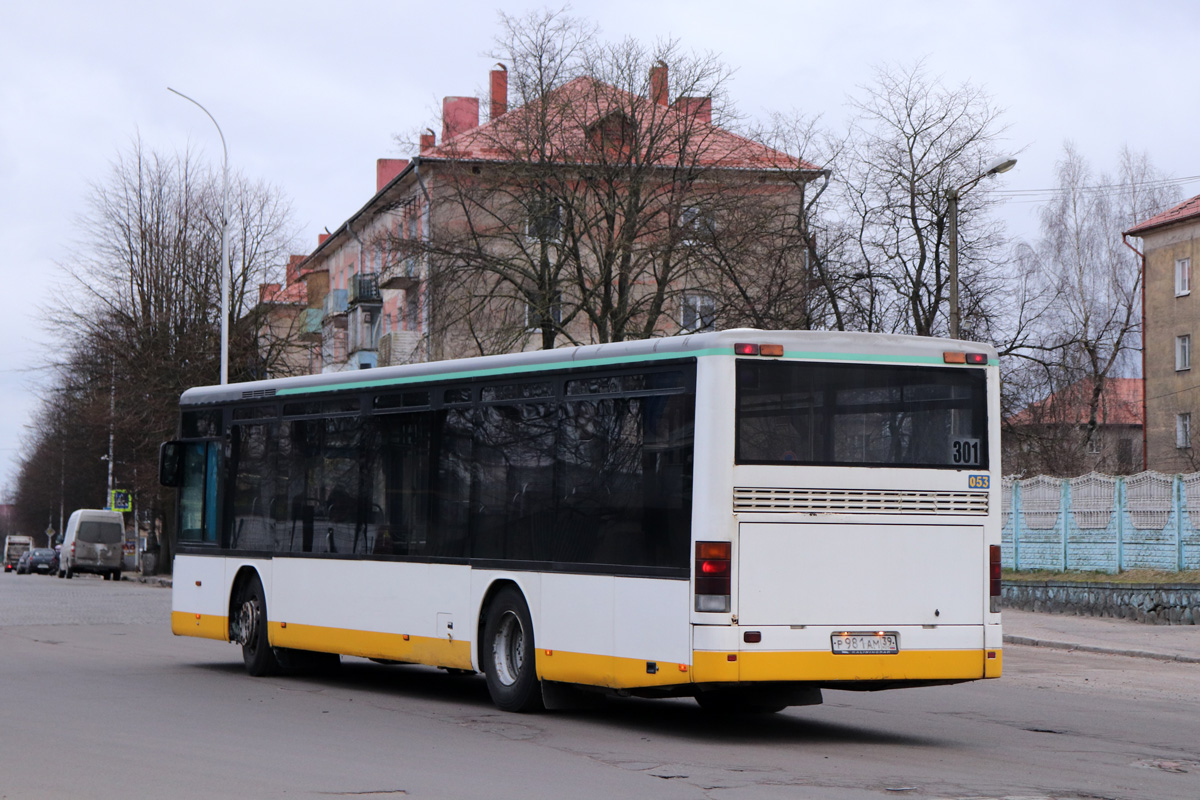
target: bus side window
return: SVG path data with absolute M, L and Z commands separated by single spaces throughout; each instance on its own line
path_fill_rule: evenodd
M 182 487 L 180 492 L 181 522 L 179 536 L 180 542 L 216 544 L 219 520 L 219 481 L 221 452 L 219 442 L 189 442 L 183 444 Z

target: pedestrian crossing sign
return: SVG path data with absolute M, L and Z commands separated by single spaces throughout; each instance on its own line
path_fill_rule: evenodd
M 110 508 L 115 511 L 122 512 L 130 512 L 132 509 L 132 501 L 131 492 L 128 490 L 115 489 L 111 490 L 110 501 Z

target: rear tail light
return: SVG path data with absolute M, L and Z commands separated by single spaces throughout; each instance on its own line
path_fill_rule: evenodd
M 701 612 L 710 612 L 725 613 L 731 610 L 731 542 L 697 542 L 695 548 L 695 610 Z
M 782 344 L 735 343 L 734 347 L 735 355 L 748 355 L 753 356 L 758 355 L 770 357 L 782 357 L 784 354 L 784 348 Z
M 998 613 L 1000 609 L 1001 589 L 1001 545 L 991 545 L 989 549 L 989 583 L 990 609 L 992 613 Z

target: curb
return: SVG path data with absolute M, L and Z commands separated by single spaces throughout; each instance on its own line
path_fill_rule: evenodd
M 1172 655 L 1139 650 L 1111 648 L 1073 643 L 1037 639 L 1028 637 L 1009 635 L 1004 635 L 1003 641 L 1008 644 L 1064 650 L 1142 658 L 1171 662 L 1192 663 L 1200 663 L 1200 657 L 1180 655 Z

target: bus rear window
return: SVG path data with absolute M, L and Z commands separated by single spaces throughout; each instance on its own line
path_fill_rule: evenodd
M 736 463 L 833 466 L 920 467 L 978 469 L 988 468 L 986 374 L 982 369 L 739 360 L 737 364 L 737 396 Z

